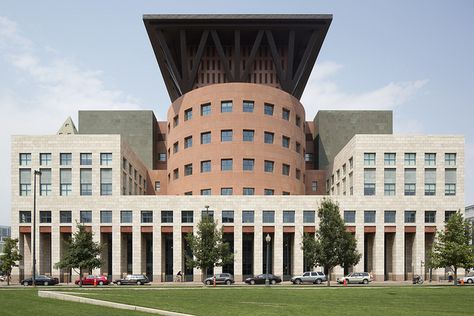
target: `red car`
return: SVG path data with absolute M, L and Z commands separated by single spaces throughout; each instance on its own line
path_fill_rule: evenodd
M 100 285 L 100 286 L 109 284 L 107 277 L 103 276 L 98 276 L 91 275 L 84 277 L 82 280 L 82 285 L 94 285 L 94 280 L 96 285 Z M 75 282 L 76 285 L 79 285 L 80 279 L 77 279 Z

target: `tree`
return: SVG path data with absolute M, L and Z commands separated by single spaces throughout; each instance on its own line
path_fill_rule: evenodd
M 346 231 L 345 225 L 340 213 L 338 204 L 334 203 L 329 199 L 323 199 L 322 203 L 318 210 L 318 216 L 320 219 L 320 224 L 319 228 L 314 237 L 306 233 L 303 237 L 302 249 L 307 262 L 312 266 L 322 266 L 328 274 L 328 286 L 330 286 L 330 275 L 334 267 L 340 265 L 344 267 L 348 267 L 357 264 L 361 258 L 361 254 L 357 250 L 355 237 L 350 233 Z
M 222 266 L 233 262 L 233 253 L 230 252 L 230 247 L 228 243 L 223 241 L 223 234 L 222 229 L 217 229 L 217 224 L 210 216 L 206 216 L 198 223 L 196 235 L 190 233 L 185 237 L 192 252 L 192 256 L 187 256 L 187 263 L 190 267 L 202 269 L 203 279 L 208 268 L 213 268 L 217 266 Z
M 55 268 L 64 269 L 79 269 L 80 285 L 82 288 L 82 275 L 84 270 L 90 271 L 92 269 L 100 267 L 102 262 L 100 258 L 101 250 L 99 243 L 93 241 L 93 236 L 92 232 L 87 231 L 85 226 L 77 223 L 77 230 L 69 241 L 67 241 L 66 250 L 63 258 L 59 262 L 55 264 Z
M 13 268 L 18 266 L 17 262 L 21 260 L 23 256 L 19 253 L 18 244 L 18 239 L 6 238 L 4 241 L 4 246 L 3 253 L 0 257 L 0 271 L 6 275 L 7 279 L 7 285 L 11 285 L 10 284 L 11 273 Z
M 454 273 L 454 285 L 457 285 L 457 272 L 458 268 L 470 269 L 470 268 L 474 267 L 474 246 L 469 244 L 473 237 L 473 229 L 472 225 L 469 221 L 464 219 L 462 214 L 459 211 L 450 216 L 449 220 L 446 222 L 444 231 L 438 231 L 436 237 L 431 253 L 430 267 L 437 268 L 451 267 Z

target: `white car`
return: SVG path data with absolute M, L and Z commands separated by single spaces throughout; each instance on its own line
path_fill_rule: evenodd
M 463 283 L 473 284 L 474 282 L 474 272 L 470 272 L 469 274 L 462 278 L 462 280 L 465 282 Z

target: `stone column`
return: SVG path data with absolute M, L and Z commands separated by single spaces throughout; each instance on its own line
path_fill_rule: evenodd
M 357 244 L 357 248 L 360 253 L 361 253 L 361 257 L 359 262 L 358 264 L 354 266 L 354 271 L 363 271 L 364 269 L 364 226 L 362 225 L 356 225 L 356 230 L 355 235 Z M 357 222 L 357 217 L 356 220 Z
M 263 251 L 263 237 L 262 226 L 257 224 L 254 228 L 254 275 L 257 275 L 263 273 L 263 260 L 264 256 Z M 255 214 L 255 219 L 257 222 L 257 214 Z M 261 216 L 259 216 L 259 217 L 261 221 Z
M 95 242 L 99 244 L 101 243 L 100 236 L 101 235 L 100 230 L 100 226 L 98 225 L 93 225 L 92 228 L 93 238 L 93 242 Z M 100 221 L 99 212 L 93 212 L 93 223 L 99 223 Z M 92 270 L 92 274 L 95 275 L 101 275 L 101 268 L 99 267 Z M 58 236 L 58 241 L 59 239 L 59 234 Z M 53 259 L 54 257 L 54 252 L 53 254 Z M 53 241 L 54 243 L 54 239 L 53 237 Z M 59 248 L 58 246 L 58 250 L 59 252 Z M 54 250 L 54 245 L 53 248 Z M 54 263 L 54 258 L 53 261 Z
M 417 227 L 415 236 L 414 247 L 413 261 L 414 269 L 414 274 L 418 274 L 424 278 L 425 251 L 425 235 L 424 228 L 422 224 L 418 224 Z M 423 263 L 423 268 L 422 265 L 422 261 Z
M 283 279 L 283 227 L 282 225 L 280 221 L 276 221 L 280 223 L 281 224 L 279 224 L 275 226 L 275 230 L 272 238 L 275 240 L 272 240 L 273 244 L 273 254 L 271 257 L 273 260 L 273 274 L 279 276 Z M 266 254 L 264 254 L 265 259 L 266 258 Z M 265 238 L 264 236 L 261 237 Z M 266 272 L 265 270 L 264 273 Z
M 173 227 L 173 277 L 180 271 L 184 271 L 183 267 L 182 256 L 182 235 L 181 228 L 180 224 L 175 224 Z
M 303 250 L 301 249 L 303 238 L 303 226 L 298 224 L 295 228 L 294 241 L 294 248 L 293 255 L 294 253 L 293 262 L 293 271 L 294 275 L 300 275 L 304 272 L 303 269 L 304 258 L 303 254 Z
M 56 278 L 60 279 L 60 269 L 56 269 L 55 270 L 54 265 L 60 261 L 60 245 L 61 241 L 60 236 L 60 229 L 59 224 L 51 226 L 51 230 L 51 271 L 52 277 L 56 277 Z
M 142 238 L 141 229 L 139 221 L 139 213 L 138 216 L 133 216 L 132 239 L 132 252 L 133 256 L 132 261 L 132 268 L 133 274 L 141 274 L 146 271 L 142 271 Z
M 405 250 L 404 252 L 405 244 L 405 235 L 403 223 L 397 226 L 397 227 L 394 239 L 393 250 L 393 275 L 394 281 L 403 281 L 405 277 Z
M 241 224 L 234 224 L 234 278 L 236 282 L 240 282 L 243 281 L 242 278 L 243 252 L 242 241 L 242 228 Z
M 113 223 L 112 228 L 112 275 L 114 280 L 122 277 L 122 255 L 121 228 L 118 223 Z
M 373 247 L 373 252 L 374 256 L 373 261 L 374 268 L 373 273 L 374 280 L 379 281 L 384 281 L 384 265 L 385 261 L 384 254 L 385 247 L 384 246 L 384 239 L 385 235 L 384 228 L 383 224 L 381 224 L 376 226 L 376 230 Z M 383 216 L 377 216 L 383 219 Z

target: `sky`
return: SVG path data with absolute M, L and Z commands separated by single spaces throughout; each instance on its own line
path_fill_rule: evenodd
M 472 125 L 474 115 L 474 1 L 453 0 L 449 1 L 364 1 L 319 1 L 315 0 L 269 1 L 88 1 L 41 1 L 1 0 L 0 5 L 0 140 L 0 165 L 6 166 L 0 169 L 0 225 L 9 225 L 11 208 L 10 135 L 55 134 L 67 117 L 71 116 L 77 125 L 77 110 L 94 109 L 152 109 L 159 120 L 164 120 L 170 101 L 142 21 L 142 14 L 191 13 L 293 13 L 333 14 L 333 20 L 301 101 L 306 109 L 307 120 L 311 120 L 319 109 L 386 109 L 394 111 L 394 132 L 398 134 L 444 134 L 465 135 L 465 195 L 466 205 L 474 204 L 474 129 Z

